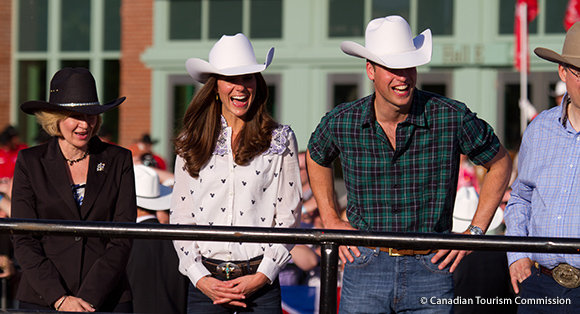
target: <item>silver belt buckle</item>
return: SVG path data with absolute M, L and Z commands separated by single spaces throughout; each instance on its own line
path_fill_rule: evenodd
M 556 282 L 562 286 L 568 288 L 576 288 L 580 286 L 580 270 L 568 264 L 562 263 L 555 267 L 552 271 L 552 275 Z
M 242 275 L 242 270 L 237 264 L 229 262 L 223 262 L 216 266 L 217 274 L 220 276 L 217 278 L 224 280 L 229 280 L 238 277 Z

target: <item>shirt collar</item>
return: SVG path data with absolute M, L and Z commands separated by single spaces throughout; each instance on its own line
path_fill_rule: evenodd
M 427 128 L 428 126 L 426 114 L 426 105 L 425 94 L 421 92 L 416 88 L 413 93 L 413 98 L 411 107 L 408 115 L 406 119 L 403 123 L 413 124 L 419 127 L 423 127 Z M 373 95 L 363 99 L 362 117 L 361 122 L 361 127 L 372 126 L 376 120 L 374 113 L 374 101 L 377 93 L 373 93 Z

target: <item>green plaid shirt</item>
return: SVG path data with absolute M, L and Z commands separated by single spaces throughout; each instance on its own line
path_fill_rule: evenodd
M 340 157 L 348 194 L 347 214 L 351 225 L 359 230 L 409 232 L 449 232 L 452 228 L 452 214 L 457 186 L 460 154 L 465 154 L 476 164 L 481 165 L 491 161 L 500 150 L 500 142 L 490 125 L 478 118 L 463 103 L 420 90 L 415 90 L 411 108 L 406 120 L 398 124 L 396 132 L 396 151 L 392 149 L 386 135 L 374 117 L 373 103 L 375 98 L 371 95 L 353 102 L 340 105 L 325 115 L 311 136 L 308 146 L 312 159 L 322 166 L 329 167 L 335 158 Z

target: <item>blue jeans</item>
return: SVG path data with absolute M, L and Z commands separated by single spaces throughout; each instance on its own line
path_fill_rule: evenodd
M 204 294 L 190 282 L 189 287 L 187 313 L 190 314 L 198 313 L 202 314 L 222 314 L 245 313 L 247 312 L 255 314 L 282 314 L 281 301 L 281 292 L 279 280 L 277 278 L 271 286 L 267 284 L 246 299 L 245 300 L 247 307 L 243 308 L 239 307 L 235 308 L 227 308 L 221 305 L 214 305 L 212 300 Z
M 452 301 L 441 304 L 440 300 L 450 300 L 454 299 L 453 284 L 453 277 L 448 268 L 440 270 L 429 260 L 436 254 L 409 256 L 392 257 L 387 253 L 363 247 L 358 247 L 361 253 L 360 257 L 356 257 L 353 263 L 347 262 L 344 271 L 339 314 L 386 313 L 453 313 Z
M 551 314 L 578 313 L 578 307 L 580 304 L 580 287 L 572 289 L 561 286 L 550 276 L 544 274 L 533 265 L 531 268 L 531 275 L 522 282 L 520 286 L 521 290 L 520 297 L 515 300 L 518 302 L 518 313 L 546 313 Z M 552 304 L 529 304 L 528 300 L 552 300 Z

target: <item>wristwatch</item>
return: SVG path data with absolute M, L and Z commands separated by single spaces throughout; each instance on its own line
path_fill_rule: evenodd
M 481 228 L 470 224 L 467 228 L 468 232 L 469 230 L 472 235 L 484 235 L 484 233 Z

